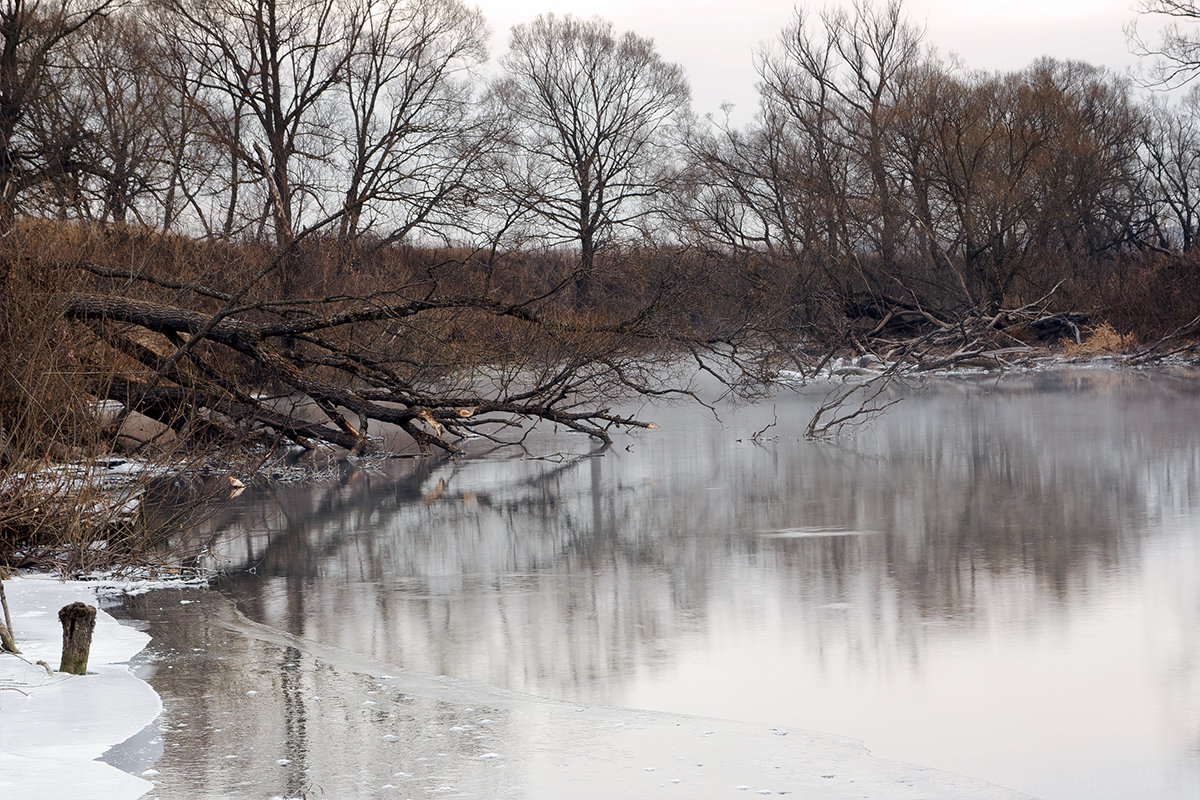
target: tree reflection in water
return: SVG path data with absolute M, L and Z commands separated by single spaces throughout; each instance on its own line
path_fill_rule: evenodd
M 855 694 L 921 692 L 934 726 L 956 701 L 925 685 L 950 670 L 1001 704 L 1028 699 L 1030 713 L 1054 717 L 1027 684 L 997 685 L 988 666 L 970 674 L 975 657 L 1020 651 L 1034 664 L 1046 663 L 1122 602 L 1143 614 L 1138 642 L 1115 642 L 1133 631 L 1109 630 L 1115 646 L 1143 648 L 1159 674 L 1110 675 L 1090 664 L 1092 686 L 1150 702 L 1152 720 L 1079 733 L 1081 750 L 1105 735 L 1120 749 L 1125 730 L 1157 729 L 1151 744 L 1191 791 L 1198 786 L 1200 575 L 1194 531 L 1200 523 L 1200 431 L 1196 430 L 1197 384 L 1189 379 L 1088 370 L 931 384 L 852 439 L 833 446 L 802 441 L 812 402 L 782 395 L 772 407 L 721 409 L 724 425 L 696 410 L 670 408 L 658 415 L 664 430 L 618 441 L 610 451 L 535 460 L 504 449 L 478 460 L 405 462 L 386 474 L 354 473 L 335 485 L 248 492 L 212 526 L 220 532 L 212 551 L 229 574 L 222 587 L 253 620 L 420 672 L 451 675 L 548 697 L 763 719 L 885 739 L 896 726 L 829 710 L 856 706 Z M 1011 777 L 981 756 L 979 764 L 935 764 Z M 748 440 L 774 414 L 780 419 L 770 442 Z M 303 699 L 296 697 L 296 747 L 303 747 Z M 1020 788 L 1054 791 L 1056 778 L 1034 778 Z M 1169 593 L 1169 605 L 1147 593 L 1147 586 Z M 560 436 L 530 446 L 562 447 Z M 1047 686 L 1069 680 L 1047 673 Z M 1070 732 L 1069 719 L 1049 725 Z

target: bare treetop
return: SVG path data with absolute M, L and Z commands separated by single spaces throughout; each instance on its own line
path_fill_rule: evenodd
M 1161 31 L 1157 42 L 1149 42 L 1138 32 L 1136 21 L 1127 28 L 1132 48 L 1137 55 L 1155 57 L 1156 62 L 1153 68 L 1153 80 L 1162 87 L 1173 88 L 1188 83 L 1200 73 L 1200 12 L 1200 4 L 1175 0 L 1140 0 L 1136 7 L 1139 14 L 1174 19 Z M 1191 26 L 1181 25 L 1179 21 L 1184 21 Z
M 578 241 L 581 252 L 579 293 L 586 295 L 596 252 L 617 229 L 631 224 L 648 212 L 648 201 L 662 189 L 665 132 L 685 113 L 691 93 L 681 66 L 664 61 L 655 49 L 653 41 L 630 32 L 618 35 L 610 22 L 597 18 L 585 20 L 548 14 L 513 28 L 509 53 L 501 61 L 507 76 L 494 87 L 497 98 L 511 113 L 517 125 L 514 137 L 524 166 L 520 186 L 528 209 L 565 241 Z

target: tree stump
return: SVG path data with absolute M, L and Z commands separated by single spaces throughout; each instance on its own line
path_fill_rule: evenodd
M 59 618 L 63 628 L 63 647 L 60 671 L 78 675 L 86 674 L 88 658 L 96 619 L 96 608 L 80 602 L 76 602 L 63 607 L 59 612 Z

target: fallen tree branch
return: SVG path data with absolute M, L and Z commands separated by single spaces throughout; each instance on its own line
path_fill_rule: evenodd
M 1131 364 L 1144 364 L 1162 360 L 1177 355 L 1194 352 L 1200 349 L 1200 342 L 1193 342 L 1165 349 L 1168 344 L 1176 342 L 1182 337 L 1197 330 L 1200 326 L 1200 314 L 1187 323 L 1178 327 L 1158 340 L 1153 344 L 1127 357 L 1124 363 Z
M 646 350 L 653 345 L 653 327 L 642 312 L 633 320 L 592 324 L 538 313 L 522 304 L 466 295 L 393 298 L 384 304 L 378 294 L 362 300 L 340 298 L 322 303 L 270 304 L 269 317 L 262 318 L 263 304 L 247 302 L 214 315 L 153 301 L 99 294 L 74 294 L 65 298 L 64 317 L 95 326 L 99 338 L 145 369 L 107 382 L 95 392 L 179 427 L 202 409 L 206 425 L 235 433 L 228 419 L 243 433 L 262 425 L 305 446 L 321 440 L 359 454 L 378 448 L 367 432 L 371 422 L 397 426 L 425 452 L 436 448 L 453 454 L 468 431 L 508 428 L 514 418 L 543 419 L 609 443 L 611 428 L 653 428 L 653 424 L 589 404 L 589 398 L 607 398 L 624 392 L 649 396 L 696 397 L 687 387 L 664 384 L 662 371 Z M 539 343 L 540 353 L 523 348 L 495 363 L 447 362 L 444 371 L 433 362 L 405 355 L 410 342 L 398 339 L 398 324 L 449 314 L 480 320 L 500 320 L 529 332 L 524 341 Z M 325 419 L 314 423 L 281 413 L 255 387 L 274 387 L 273 393 L 311 401 Z M 148 344 L 129 330 L 162 337 L 161 346 Z
M 897 375 L 896 370 L 889 370 L 869 380 L 831 391 L 811 418 L 805 430 L 805 438 L 811 440 L 830 438 L 842 434 L 848 426 L 864 424 L 900 401 L 898 397 L 875 403 L 883 395 Z M 852 400 L 857 394 L 860 398 L 856 406 Z

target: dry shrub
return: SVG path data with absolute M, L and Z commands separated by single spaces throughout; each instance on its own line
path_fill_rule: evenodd
M 1116 355 L 1127 351 L 1135 345 L 1135 338 L 1131 335 L 1118 333 L 1112 326 L 1105 322 L 1093 329 L 1081 343 L 1069 342 L 1064 346 L 1063 353 L 1069 358 L 1086 358 L 1107 355 Z
M 1071 286 L 1067 298 L 1073 307 L 1097 309 L 1102 317 L 1118 332 L 1132 335 L 1138 342 L 1152 342 L 1188 323 L 1197 315 L 1197 299 L 1200 295 L 1200 253 L 1173 255 L 1126 255 L 1105 269 L 1103 273 L 1086 276 Z
M 133 361 L 98 337 L 97 328 L 63 320 L 62 310 L 68 293 L 94 290 L 101 281 L 80 266 L 91 265 L 114 269 L 159 270 L 176 278 L 206 265 L 183 240 L 138 230 L 25 220 L 0 241 L 0 258 L 6 290 L 0 296 L 0 566 L 39 566 L 71 573 L 147 561 L 156 558 L 163 531 L 180 527 L 173 515 L 192 513 L 186 505 L 150 519 L 146 513 L 160 466 L 187 472 L 187 466 L 164 454 L 142 474 L 116 482 L 101 479 L 105 459 L 96 459 L 112 449 L 118 421 L 114 413 L 102 413 L 98 400 L 107 385 L 134 368 Z M 192 460 L 204 454 L 193 450 Z
M 98 377 L 97 370 L 103 368 L 90 360 L 94 337 L 87 331 L 61 321 L 58 297 L 80 285 L 77 275 L 57 265 L 57 260 L 48 263 L 28 257 L 42 241 L 24 241 L 19 230 L 6 239 L 0 256 L 11 264 L 6 297 L 0 298 L 6 328 L 0 335 L 0 418 L 9 438 L 9 448 L 34 459 L 95 452 L 100 432 L 85 387 Z
M 0 567 L 32 567 L 71 576 L 102 570 L 115 572 L 151 567 L 172 573 L 194 556 L 201 544 L 189 535 L 198 523 L 215 511 L 219 503 L 238 491 L 228 478 L 201 478 L 185 468 L 176 474 L 160 474 L 153 465 L 130 476 L 115 479 L 106 473 L 102 462 L 52 466 L 25 461 L 25 469 L 0 472 Z

